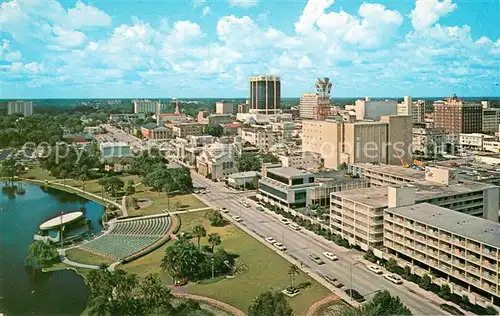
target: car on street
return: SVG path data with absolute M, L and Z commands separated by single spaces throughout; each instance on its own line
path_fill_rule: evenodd
M 316 264 L 321 265 L 325 264 L 325 263 L 318 255 L 314 254 L 310 254 L 309 257 L 310 259 L 316 263 Z
M 323 278 L 331 284 L 338 288 L 339 288 L 343 287 L 343 284 L 336 278 L 330 275 L 324 275 Z
M 224 213 L 228 213 L 229 212 L 227 208 L 223 207 L 219 209 L 221 210 L 220 211 Z
M 382 269 L 378 266 L 373 264 L 369 265 L 367 265 L 368 270 L 369 270 L 377 274 L 381 274 L 383 273 Z
M 354 300 L 361 303 L 365 301 L 365 298 L 360 293 L 353 289 L 346 289 L 345 292 L 348 295 Z
M 393 274 L 386 274 L 385 273 L 384 278 L 390 281 L 395 284 L 402 284 L 403 282 L 402 278 L 399 275 L 395 274 L 391 273 Z
M 242 221 L 241 217 L 237 216 L 232 216 L 233 219 L 238 222 L 242 222 Z
M 251 205 L 246 202 L 243 202 L 241 203 L 244 207 L 249 208 L 250 206 Z
M 334 253 L 330 252 L 322 252 L 323 256 L 324 256 L 330 260 L 334 261 L 338 260 L 338 258 Z
M 286 225 L 290 224 L 290 220 L 289 220 L 285 218 L 282 218 L 278 220 L 283 224 Z
M 267 242 L 271 244 L 277 243 L 275 242 L 277 241 L 273 238 L 271 237 L 267 237 L 265 238 L 266 242 Z
M 289 227 L 297 231 L 301 230 L 301 228 L 298 224 L 294 223 L 290 223 L 292 224 L 289 224 Z
M 264 211 L 264 208 L 262 206 L 258 205 L 256 208 L 256 210 L 260 211 Z
M 445 303 L 439 305 L 441 309 L 442 309 L 452 315 L 462 316 L 465 315 L 464 313 L 457 308 L 449 304 L 445 304 Z
M 276 248 L 282 251 L 283 251 L 287 250 L 286 246 L 285 246 L 281 243 L 279 242 L 277 242 L 273 244 Z

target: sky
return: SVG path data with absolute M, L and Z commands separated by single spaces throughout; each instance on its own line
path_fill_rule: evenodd
M 314 90 L 314 82 L 319 77 L 329 77 L 333 83 L 332 97 L 370 96 L 375 97 L 400 97 L 407 95 L 426 97 L 457 95 L 462 96 L 500 96 L 500 2 L 496 0 L 406 0 L 375 1 L 335 0 L 153 0 L 35 1 L 6 0 L 1 3 L 0 26 L 0 98 L 218 98 L 248 97 L 248 77 L 261 74 L 280 75 L 282 83 L 282 97 L 296 97 Z

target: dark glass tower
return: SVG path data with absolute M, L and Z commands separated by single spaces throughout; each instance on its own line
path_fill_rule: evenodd
M 249 78 L 250 90 L 250 109 L 251 109 L 261 114 L 275 114 L 279 112 L 281 103 L 281 86 L 280 77 L 271 75 L 260 75 L 262 76 L 251 77 Z

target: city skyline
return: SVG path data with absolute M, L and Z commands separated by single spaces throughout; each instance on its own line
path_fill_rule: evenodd
M 500 39 L 497 17 L 500 7 L 499 1 L 484 1 L 477 3 L 458 1 L 377 1 L 369 3 L 326 0 L 283 3 L 258 0 L 213 2 L 198 0 L 181 3 L 155 3 L 149 6 L 129 3 L 119 7 L 110 2 L 21 2 L 13 0 L 1 4 L 2 45 L 0 62 L 2 99 L 73 98 L 162 98 L 173 96 L 181 98 L 235 98 L 248 97 L 249 77 L 264 74 L 281 76 L 283 97 L 299 97 L 301 93 L 314 92 L 314 83 L 317 77 L 330 77 L 333 84 L 332 97 L 350 97 L 366 95 L 376 97 L 400 97 L 413 94 L 424 97 L 457 95 L 464 96 L 499 96 Z

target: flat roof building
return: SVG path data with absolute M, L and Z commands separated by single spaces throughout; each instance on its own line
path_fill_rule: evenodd
M 17 114 L 21 114 L 25 117 L 31 116 L 33 113 L 33 102 L 31 101 L 9 101 L 8 104 L 8 115 Z
M 466 295 L 475 300 L 475 293 L 488 298 L 492 304 L 500 305 L 499 269 L 500 253 L 500 225 L 494 222 L 456 212 L 450 209 L 427 203 L 390 208 L 384 211 L 384 220 L 383 245 L 389 255 L 396 256 L 398 261 L 403 261 L 417 274 L 431 273 L 443 279 L 440 283 L 449 284 L 453 292 L 459 295 Z
M 483 108 L 481 103 L 465 102 L 460 99 L 455 94 L 454 96 L 445 100 L 434 102 L 434 128 L 441 128 L 446 132 L 451 134 L 470 133 L 481 133 L 482 127 Z
M 278 113 L 281 107 L 281 82 L 279 76 L 269 75 L 261 75 L 249 78 L 250 94 L 250 109 L 256 113 L 265 114 L 274 114 Z

